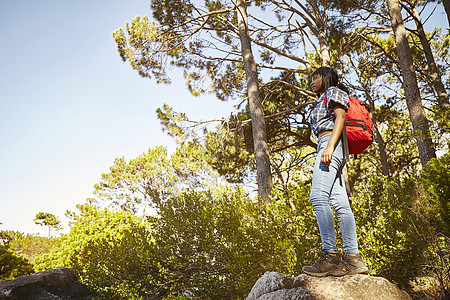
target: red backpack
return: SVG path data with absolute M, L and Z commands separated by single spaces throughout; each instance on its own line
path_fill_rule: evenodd
M 345 127 L 348 142 L 349 154 L 360 154 L 372 143 L 373 139 L 373 134 L 374 130 L 372 121 L 369 110 L 367 107 L 365 102 L 350 96 L 349 99 L 348 109 L 346 117 Z M 327 98 L 325 94 L 324 103 L 327 108 Z

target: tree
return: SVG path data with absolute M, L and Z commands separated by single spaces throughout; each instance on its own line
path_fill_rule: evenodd
M 413 66 L 413 62 L 409 47 L 400 7 L 398 0 L 387 0 L 388 9 L 396 42 L 396 49 L 403 80 L 403 86 L 407 100 L 407 104 L 413 128 L 415 132 L 419 154 L 422 166 L 425 167 L 429 160 L 436 156 L 430 134 L 427 118 L 421 101 L 420 92 L 417 84 L 417 80 Z
M 309 37 L 307 32 L 299 22 L 292 23 L 291 18 L 282 11 L 291 6 L 285 1 L 278 1 L 239 2 L 238 6 L 228 1 L 207 2 L 204 7 L 194 2 L 180 0 L 171 2 L 159 1 L 152 1 L 153 16 L 159 24 L 149 23 L 147 18 L 136 17 L 130 24 L 126 24 L 126 35 L 122 28 L 113 33 L 122 59 L 127 61 L 144 77 L 155 76 L 158 82 L 170 83 L 170 79 L 167 74 L 168 66 L 172 65 L 183 69 L 189 90 L 195 95 L 209 91 L 216 94 L 219 99 L 224 100 L 243 95 L 243 91 L 247 90 L 254 133 L 253 140 L 257 162 L 258 184 L 261 184 L 260 194 L 266 198 L 271 188 L 271 175 L 268 159 L 269 150 L 265 138 L 264 120 L 258 98 L 257 68 L 289 71 L 287 78 L 294 73 L 310 74 L 312 70 L 305 51 L 305 58 L 301 58 L 295 53 L 298 43 L 305 45 Z M 307 26 L 319 36 L 321 47 L 320 54 L 325 64 L 330 61 L 319 11 L 315 10 L 314 14 L 310 14 L 308 8 L 298 1 L 300 8 L 288 12 L 299 18 L 307 17 Z M 252 18 L 256 25 L 250 25 L 246 20 L 246 7 L 251 4 L 262 9 L 266 16 L 268 11 L 274 11 L 269 22 L 253 14 Z M 295 64 L 300 63 L 306 67 L 301 69 L 297 65 L 293 68 L 273 64 L 274 55 L 292 60 Z M 261 55 L 261 62 L 256 62 L 243 52 L 251 53 L 250 42 L 259 48 Z M 278 84 L 284 84 L 284 80 L 278 80 Z M 244 73 L 249 81 L 245 83 Z M 270 5 L 274 9 L 266 10 Z M 272 26 L 274 20 L 278 21 Z M 266 84 L 267 89 L 271 84 Z
M 47 213 L 39 212 L 36 216 L 34 220 L 35 224 L 43 226 L 48 226 L 48 235 L 49 239 L 51 235 L 51 229 L 59 230 L 61 229 L 60 224 L 60 220 L 54 215 L 50 213 Z
M 413 31 L 418 37 L 422 46 L 422 50 L 424 54 L 428 67 L 428 72 L 425 74 L 430 77 L 432 81 L 436 96 L 438 104 L 443 109 L 450 109 L 449 97 L 441 80 L 441 75 L 439 70 L 436 64 L 433 53 L 421 20 L 420 15 L 417 9 L 415 1 L 406 0 L 407 5 L 401 5 L 413 18 L 415 22 L 416 26 L 416 30 Z
M 247 79 L 247 89 L 249 106 L 252 122 L 252 126 L 255 158 L 256 160 L 257 173 L 258 195 L 266 202 L 270 202 L 270 196 L 273 184 L 270 167 L 269 152 L 269 147 L 267 141 L 266 127 L 262 105 L 262 101 L 258 84 L 258 76 L 256 64 L 254 60 L 250 39 L 248 32 L 248 25 L 247 12 L 246 8 L 247 4 L 245 0 L 237 0 L 236 5 L 237 15 L 237 20 L 239 31 L 239 35 L 241 43 L 241 49 L 244 67 Z
M 446 12 L 448 22 L 449 28 L 450 26 L 450 1 L 446 0 L 444 0 L 442 1 Z
M 102 201 L 112 208 L 124 210 L 136 215 L 145 217 L 153 213 L 150 209 L 157 210 L 167 198 L 186 188 L 194 190 L 202 190 L 206 188 L 213 188 L 216 184 L 217 175 L 207 163 L 203 146 L 195 142 L 190 142 L 179 146 L 173 154 L 169 156 L 166 148 L 162 146 L 151 148 L 135 158 L 127 160 L 123 157 L 115 159 L 109 173 L 102 174 L 101 182 L 94 185 L 97 200 Z

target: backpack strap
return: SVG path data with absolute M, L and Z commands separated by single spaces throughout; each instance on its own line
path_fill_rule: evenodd
M 343 133 L 342 131 L 343 143 L 344 155 L 345 159 L 345 163 L 349 162 L 350 159 L 349 158 L 350 156 L 348 142 L 347 133 L 346 126 L 347 128 L 346 122 L 344 122 Z
M 345 163 L 349 162 L 350 159 L 349 158 L 350 156 L 348 142 L 346 126 L 347 126 L 347 120 L 345 120 L 343 130 L 341 136 L 342 136 L 343 146 L 344 153 Z M 325 92 L 324 103 L 324 104 L 327 110 L 328 109 L 327 104 L 327 96 Z M 337 118 L 333 115 L 332 113 L 333 118 Z

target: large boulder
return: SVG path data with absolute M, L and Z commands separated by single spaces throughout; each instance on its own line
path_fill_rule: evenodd
M 67 268 L 61 267 L 40 272 L 30 275 L 21 276 L 13 280 L 8 280 L 0 281 L 0 300 L 82 300 L 89 299 L 90 293 L 87 287 L 76 280 L 73 271 Z
M 274 272 L 266 272 L 255 284 L 252 289 L 246 300 L 298 300 L 303 299 L 308 300 L 312 299 L 319 300 L 337 300 L 342 299 L 351 300 L 409 300 L 411 299 L 407 293 L 401 290 L 384 278 L 364 275 L 351 275 L 340 277 L 314 277 L 303 274 L 296 277 L 290 277 L 280 273 Z

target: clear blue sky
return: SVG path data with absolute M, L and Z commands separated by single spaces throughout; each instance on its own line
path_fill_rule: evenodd
M 189 94 L 181 76 L 170 86 L 158 85 L 152 80 L 141 78 L 127 63 L 123 63 L 117 52 L 112 32 L 137 15 L 150 15 L 150 0 L 80 0 L 76 1 L 50 0 L 0 0 L 0 24 L 1 36 L 0 59 L 0 223 L 0 229 L 45 234 L 46 230 L 34 224 L 33 220 L 39 211 L 54 213 L 64 222 L 66 209 L 76 211 L 75 205 L 92 196 L 93 186 L 109 168 L 116 157 L 134 158 L 149 148 L 161 145 L 174 149 L 172 139 L 162 132 L 155 110 L 166 103 L 196 119 L 218 118 L 229 114 L 232 105 L 207 96 L 195 98 Z

